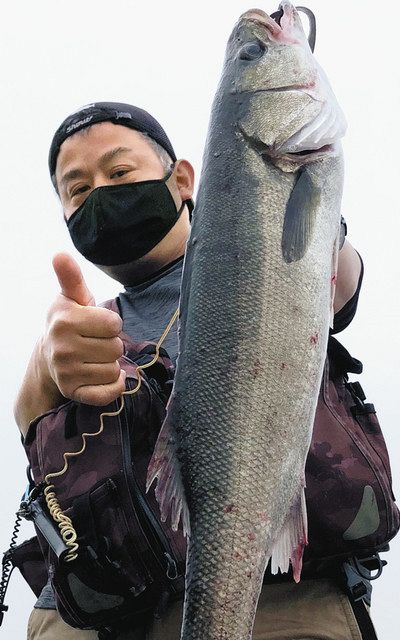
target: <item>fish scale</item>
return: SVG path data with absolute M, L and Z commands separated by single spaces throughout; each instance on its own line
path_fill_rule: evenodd
M 342 185 L 342 154 L 337 142 L 345 130 L 342 115 L 323 73 L 313 58 L 294 6 L 284 1 L 280 27 L 262 12 L 243 14 L 229 39 L 223 74 L 212 109 L 197 202 L 185 258 L 180 307 L 179 355 L 173 391 L 149 470 L 148 485 L 158 478 L 156 491 L 164 520 L 172 512 L 172 527 L 177 526 L 181 510 L 185 530 L 189 532 L 184 613 L 182 636 L 184 640 L 237 640 L 250 639 L 258 599 L 268 559 L 272 558 L 272 571 L 293 569 L 295 579 L 300 580 L 302 551 L 307 539 L 304 500 L 304 471 L 325 355 L 331 313 Z M 260 41 L 267 47 L 253 65 L 246 59 Z M 299 87 L 295 70 L 300 68 L 303 88 Z

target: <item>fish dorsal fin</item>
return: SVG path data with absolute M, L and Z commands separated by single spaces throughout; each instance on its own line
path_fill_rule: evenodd
M 156 479 L 157 483 L 155 490 L 155 495 L 159 504 L 162 522 L 166 522 L 169 516 L 173 532 L 177 531 L 180 521 L 182 521 L 183 535 L 190 535 L 190 527 L 189 512 L 186 501 L 180 465 L 177 454 L 177 446 L 169 411 L 161 428 L 148 469 L 146 487 L 147 492 Z M 169 404 L 174 399 L 172 394 Z
M 300 260 L 305 255 L 313 233 L 316 215 L 320 202 L 320 189 L 314 184 L 306 166 L 299 170 L 299 174 L 288 201 L 286 208 L 282 236 L 282 254 L 286 264 Z

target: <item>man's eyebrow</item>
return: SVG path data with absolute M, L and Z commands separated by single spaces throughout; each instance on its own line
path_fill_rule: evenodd
M 104 153 L 99 159 L 99 163 L 102 164 L 108 162 L 116 156 L 121 153 L 134 151 L 132 149 L 124 146 L 120 146 L 112 149 Z M 85 173 L 82 169 L 77 168 L 67 171 L 61 179 L 60 184 L 64 185 L 71 180 L 78 178 L 84 177 Z
M 73 179 L 82 177 L 84 176 L 84 172 L 80 169 L 70 169 L 72 170 L 66 172 L 61 179 L 60 182 L 61 185 L 65 185 L 68 182 Z
M 99 159 L 99 163 L 104 163 L 109 161 L 115 157 L 117 155 L 121 153 L 127 152 L 131 152 L 132 150 L 133 149 L 127 147 L 121 146 L 119 146 L 104 153 Z

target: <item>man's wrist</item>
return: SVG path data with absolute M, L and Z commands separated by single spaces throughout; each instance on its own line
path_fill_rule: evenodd
M 36 345 L 14 405 L 14 415 L 18 426 L 23 435 L 26 435 L 30 424 L 36 417 L 64 403 L 66 400 L 58 388 L 50 373 L 47 363 L 44 348 L 43 338 L 41 338 Z
M 44 403 L 48 404 L 50 409 L 58 405 L 67 400 L 61 393 L 56 383 L 51 375 L 47 360 L 45 342 L 42 336 L 38 341 L 33 355 L 34 361 L 34 369 L 33 373 L 39 386 L 39 390 L 43 399 Z

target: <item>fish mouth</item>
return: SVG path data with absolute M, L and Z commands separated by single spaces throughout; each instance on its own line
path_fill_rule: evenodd
M 251 20 L 263 23 L 264 24 L 269 24 L 270 18 L 270 16 L 264 11 L 260 9 L 250 9 L 243 14 L 241 15 L 240 20 L 244 19 Z
M 282 30 L 279 23 L 265 12 L 260 9 L 250 9 L 240 16 L 239 21 L 245 20 L 258 23 L 267 28 L 270 33 L 275 37 L 281 34 Z M 277 14 L 281 13 L 278 10 Z M 283 9 L 282 14 L 283 16 Z
M 282 18 L 284 14 L 284 11 L 281 7 L 279 10 L 271 14 L 270 16 L 280 27 L 281 25 L 281 18 Z
M 284 37 L 284 32 L 288 35 L 292 27 L 290 26 L 293 19 L 293 14 L 303 13 L 307 16 L 309 27 L 308 41 L 312 52 L 314 52 L 316 39 L 316 19 L 314 13 L 306 7 L 302 6 L 295 6 L 288 2 L 282 1 L 279 6 L 279 9 L 270 15 L 259 9 L 252 9 L 241 15 L 240 20 L 249 20 L 260 24 L 267 28 L 271 35 L 278 40 Z M 282 17 L 287 16 L 286 24 L 282 24 Z M 289 17 L 291 14 L 292 18 Z

